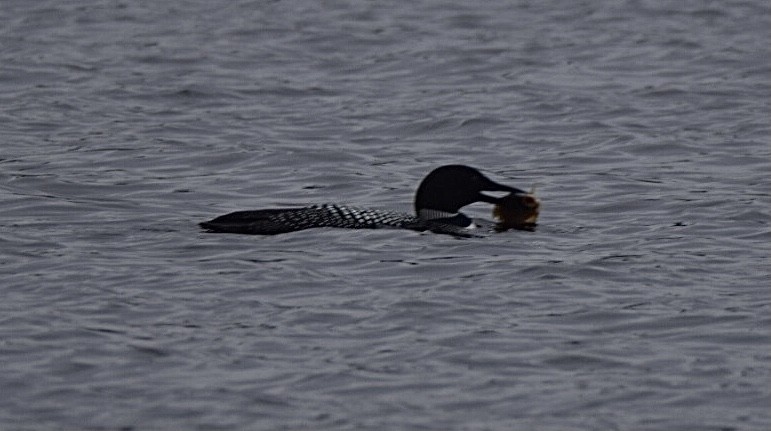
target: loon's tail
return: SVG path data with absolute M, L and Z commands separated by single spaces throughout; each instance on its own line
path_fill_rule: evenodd
M 314 227 L 309 223 L 302 223 L 302 221 L 311 219 L 311 208 L 287 208 L 283 209 L 269 209 L 246 211 L 239 211 L 220 216 L 206 222 L 198 223 L 201 227 L 211 232 L 262 235 L 270 235 L 290 232 Z

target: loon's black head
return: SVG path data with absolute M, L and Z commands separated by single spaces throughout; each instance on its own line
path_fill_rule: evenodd
M 476 169 L 462 165 L 447 165 L 435 169 L 422 181 L 418 188 L 415 199 L 415 212 L 420 216 L 422 210 L 433 210 L 450 213 L 457 213 L 462 207 L 475 202 L 485 202 L 495 204 L 501 199 L 483 194 L 482 191 L 497 192 L 506 192 L 520 194 L 526 194 L 522 190 L 496 183 L 486 177 Z

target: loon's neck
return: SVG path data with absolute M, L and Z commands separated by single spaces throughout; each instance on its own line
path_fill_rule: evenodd
M 457 216 L 460 212 L 451 212 L 439 210 L 425 208 L 418 210 L 417 214 L 420 219 L 425 220 L 430 220 L 450 218 Z
M 435 224 L 443 224 L 455 226 L 463 228 L 473 228 L 474 226 L 473 220 L 461 212 L 450 212 L 439 210 L 423 208 L 417 211 L 418 218 L 423 221 Z

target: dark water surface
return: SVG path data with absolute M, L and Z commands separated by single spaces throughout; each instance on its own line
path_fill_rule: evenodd
M 771 296 L 769 270 L 771 194 L 769 3 L 764 1 L 437 2 L 165 1 L 4 1 L 0 10 L 0 294 L 0 430 L 235 430 L 771 430 Z M 271 237 L 203 234 L 195 223 L 232 210 L 328 202 L 410 211 L 414 188 L 430 169 L 451 162 L 479 167 L 495 180 L 526 189 L 535 184 L 544 206 L 537 232 L 508 232 L 467 239 L 397 230 L 365 231 L 319 229 Z M 490 219 L 490 206 L 475 204 L 467 213 Z

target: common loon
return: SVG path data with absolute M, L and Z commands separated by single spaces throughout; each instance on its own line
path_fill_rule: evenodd
M 464 165 L 445 165 L 437 168 L 427 175 L 419 185 L 415 198 L 415 215 L 398 212 L 377 210 L 333 204 L 314 205 L 305 207 L 255 210 L 233 212 L 199 224 L 209 232 L 267 235 L 284 233 L 319 227 L 331 227 L 360 229 L 399 228 L 464 236 L 468 235 L 468 229 L 474 226 L 472 219 L 458 211 L 463 207 L 475 202 L 484 202 L 494 204 L 511 201 L 512 197 L 529 196 L 527 192 L 494 182 L 475 169 Z M 509 192 L 505 197 L 500 198 L 483 194 L 482 191 L 495 192 Z

